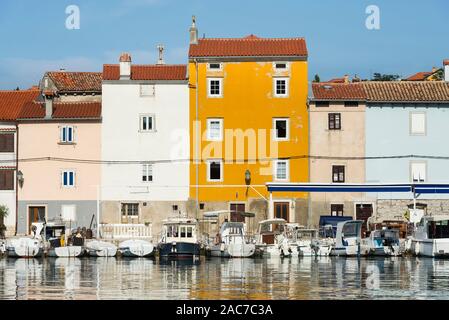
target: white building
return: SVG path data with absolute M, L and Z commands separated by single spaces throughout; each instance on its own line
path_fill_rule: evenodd
M 129 54 L 122 54 L 118 65 L 104 65 L 103 74 L 102 97 L 103 122 L 102 133 L 102 174 L 100 223 L 152 223 L 154 235 L 159 232 L 162 220 L 175 213 L 186 213 L 189 194 L 189 133 L 189 105 L 187 75 L 186 65 L 165 65 L 162 61 L 155 65 L 131 65 L 131 58 Z

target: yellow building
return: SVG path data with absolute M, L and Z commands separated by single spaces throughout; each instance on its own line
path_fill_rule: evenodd
M 256 220 L 278 217 L 282 217 L 291 222 L 307 224 L 307 193 L 276 193 L 275 198 L 270 199 L 265 184 L 272 181 L 289 182 L 308 182 L 308 159 L 300 156 L 308 155 L 307 72 L 307 50 L 304 38 L 275 39 L 258 37 L 253 35 L 242 38 L 213 39 L 209 38 L 198 39 L 198 32 L 194 20 L 190 32 L 189 64 L 190 112 L 190 146 L 192 162 L 190 168 L 190 197 L 200 218 L 205 211 L 226 210 L 256 213 Z M 241 214 L 232 214 L 231 219 L 236 220 L 242 219 Z

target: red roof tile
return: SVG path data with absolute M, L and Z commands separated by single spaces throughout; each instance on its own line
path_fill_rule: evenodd
M 52 119 L 76 119 L 89 118 L 89 119 L 101 117 L 101 102 L 53 102 L 53 110 Z M 30 102 L 25 104 L 18 118 L 21 119 L 41 119 L 45 117 L 45 107 L 44 103 Z
M 411 76 L 410 76 L 404 80 L 411 81 L 422 81 L 426 79 L 426 78 L 432 74 L 434 73 L 432 72 L 419 72 L 415 74 Z
M 260 38 L 253 35 L 242 38 L 211 38 L 199 39 L 197 44 L 191 44 L 189 50 L 189 57 L 232 57 L 255 56 L 298 56 L 305 57 L 308 55 L 306 45 L 304 38 Z
M 101 92 L 102 80 L 102 72 L 73 72 L 59 71 L 57 72 L 47 72 L 48 75 L 54 83 L 60 93 L 69 92 Z
M 389 102 L 449 102 L 449 85 L 442 81 L 419 81 L 415 82 L 403 81 L 384 81 L 382 82 L 371 81 L 367 82 L 363 82 L 362 84 L 365 90 L 368 101 Z
M 131 65 L 131 79 L 134 80 L 187 80 L 187 65 Z M 119 65 L 103 65 L 103 80 L 120 80 L 120 72 Z
M 365 91 L 360 83 L 313 83 L 312 86 L 313 95 L 314 99 L 319 100 L 357 100 L 362 101 L 366 99 Z
M 35 100 L 39 94 L 39 90 L 21 90 L 19 91 L 0 91 L 0 120 L 7 121 L 12 121 L 16 120 L 24 104 L 31 101 Z

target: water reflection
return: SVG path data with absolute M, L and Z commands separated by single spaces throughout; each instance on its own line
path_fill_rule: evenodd
M 437 260 L 426 258 L 377 258 L 367 259 L 328 257 L 310 257 L 279 259 L 223 259 L 202 257 L 201 261 L 185 260 L 178 261 L 174 260 L 99 258 L 68 259 L 64 258 L 43 259 L 0 259 L 0 299 L 410 299 L 449 299 L 449 260 Z

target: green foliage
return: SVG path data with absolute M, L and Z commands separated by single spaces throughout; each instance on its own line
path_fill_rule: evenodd
M 318 74 L 317 73 L 314 77 L 313 83 L 314 82 L 320 83 L 318 82 L 320 82 L 320 78 Z
M 372 81 L 395 81 L 401 78 L 400 77 L 400 76 L 396 74 L 397 75 L 389 74 L 374 73 L 373 76 Z
M 4 218 L 8 216 L 9 212 L 9 210 L 7 206 L 5 205 L 0 205 L 0 218 Z

